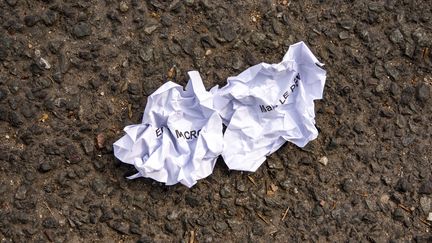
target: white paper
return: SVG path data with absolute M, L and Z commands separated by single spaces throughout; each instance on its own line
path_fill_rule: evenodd
M 194 71 L 188 73 L 190 78 L 185 90 L 180 85 L 170 82 L 164 84 L 149 97 L 143 116 L 142 124 L 127 126 L 124 130 L 127 134 L 114 143 L 114 155 L 123 162 L 134 165 L 138 173 L 128 178 L 147 177 L 172 186 L 179 182 L 189 187 L 193 186 L 198 180 L 206 177 L 212 173 L 217 157 L 221 154 L 223 146 L 222 121 L 213 106 L 213 95 L 217 87 L 209 92 L 206 91 L 198 72 Z
M 255 171 L 265 161 L 266 157 L 277 150 L 287 141 L 292 142 L 301 148 L 317 137 L 318 132 L 314 124 L 314 100 L 322 98 L 326 75 L 326 71 L 321 68 L 322 65 L 302 41 L 291 46 L 281 62 L 277 64 L 262 63 L 251 67 L 235 77 L 228 78 L 228 84 L 219 90 L 215 98 L 215 106 L 220 114 L 227 128 L 224 135 L 224 148 L 222 155 L 227 166 L 232 170 Z

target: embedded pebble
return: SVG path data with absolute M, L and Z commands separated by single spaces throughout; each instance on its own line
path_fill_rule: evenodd
M 324 156 L 319 159 L 319 163 L 320 163 L 325 166 L 328 164 L 328 158 L 325 156 Z
M 90 25 L 84 22 L 81 22 L 77 24 L 73 27 L 73 34 L 78 38 L 82 38 L 88 36 L 90 36 L 92 32 L 91 29 Z
M 128 5 L 125 1 L 121 1 L 119 4 L 119 7 L 120 11 L 124 13 L 128 11 L 129 10 L 129 6 Z
M 431 58 L 431 3 L 417 0 L 414 7 L 407 1 L 340 1 L 337 6 L 331 1 L 297 1 L 125 0 L 96 2 L 88 1 L 32 1 L 2 0 L 0 4 L 0 135 L 3 139 L 0 143 L 0 236 L 4 242 L 80 242 L 94 241 L 169 242 L 220 242 L 228 239 L 234 242 L 360 241 L 385 242 L 432 242 L 421 221 L 432 223 L 432 184 L 430 160 Z M 188 79 L 187 70 L 199 70 L 207 91 L 216 85 L 224 86 L 228 77 L 238 75 L 247 68 L 262 62 L 278 64 L 290 45 L 303 40 L 328 72 L 323 99 L 315 101 L 308 116 L 314 113 L 318 137 L 302 149 L 287 141 L 254 172 L 229 171 L 220 157 L 213 173 L 190 188 L 179 185 L 166 186 L 148 178 L 126 179 L 137 172 L 135 167 L 121 162 L 113 155 L 113 143 L 123 136 L 125 126 L 139 124 L 150 95 L 169 80 L 184 86 Z M 197 125 L 168 120 L 170 126 Z M 300 78 L 309 86 L 308 72 Z
M 416 88 L 416 96 L 417 100 L 424 102 L 425 102 L 429 99 L 430 95 L 430 89 L 429 85 L 428 85 L 424 83 L 420 83 Z
M 430 211 L 431 209 L 432 203 L 432 199 L 430 197 L 424 196 L 420 198 L 420 205 L 423 211 L 424 212 L 426 213 Z

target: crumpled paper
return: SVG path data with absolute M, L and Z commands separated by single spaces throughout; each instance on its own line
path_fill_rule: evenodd
M 121 161 L 135 166 L 139 173 L 127 178 L 148 177 L 171 186 L 179 182 L 189 187 L 193 186 L 198 180 L 206 177 L 212 173 L 217 157 L 222 153 L 223 145 L 222 120 L 214 108 L 213 103 L 213 98 L 216 87 L 210 92 L 206 91 L 198 71 L 188 72 L 190 79 L 185 89 L 181 86 L 170 81 L 164 84 L 149 97 L 143 116 L 142 123 L 125 127 L 126 134 L 114 143 L 114 155 Z
M 265 161 L 266 157 L 277 150 L 287 141 L 291 142 L 303 148 L 308 142 L 316 138 L 318 134 L 314 119 L 314 100 L 322 98 L 326 75 L 326 71 L 321 68 L 322 65 L 302 41 L 291 46 L 281 62 L 277 64 L 262 63 L 249 68 L 237 76 L 228 78 L 228 84 L 217 91 L 215 98 L 215 106 L 227 127 L 224 136 L 224 149 L 222 153 L 225 162 L 230 169 L 254 172 Z

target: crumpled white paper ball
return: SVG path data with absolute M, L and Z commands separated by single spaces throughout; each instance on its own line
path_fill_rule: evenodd
M 212 173 L 217 157 L 221 154 L 223 146 L 222 120 L 214 108 L 213 103 L 214 90 L 207 92 L 197 71 L 188 72 L 190 79 L 185 90 L 180 85 L 170 82 L 164 84 L 149 97 L 143 116 L 142 123 L 125 127 L 126 134 L 114 143 L 114 155 L 123 162 L 134 165 L 138 173 L 128 178 L 147 177 L 171 186 L 179 182 L 189 187 L 193 186 L 198 180 L 207 177 Z

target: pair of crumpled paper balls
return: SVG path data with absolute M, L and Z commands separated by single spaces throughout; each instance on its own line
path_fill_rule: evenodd
M 114 143 L 114 154 L 121 161 L 135 166 L 138 173 L 127 178 L 147 177 L 171 186 L 179 182 L 189 187 L 193 186 L 198 180 L 209 176 L 212 172 L 218 156 L 222 156 L 229 169 L 255 172 L 264 161 L 266 157 L 277 150 L 287 141 L 302 147 L 317 137 L 318 132 L 314 124 L 314 100 L 322 98 L 326 75 L 326 71 L 321 68 L 322 65 L 302 41 L 291 46 L 279 64 L 262 63 L 249 68 L 237 76 L 228 78 L 227 85 L 221 88 L 217 86 L 207 92 L 198 71 L 188 72 L 190 79 L 185 89 L 181 86 L 170 81 L 164 84 L 149 97 L 143 116 L 142 123 L 125 127 L 126 134 Z M 227 127 L 224 133 L 222 123 Z

